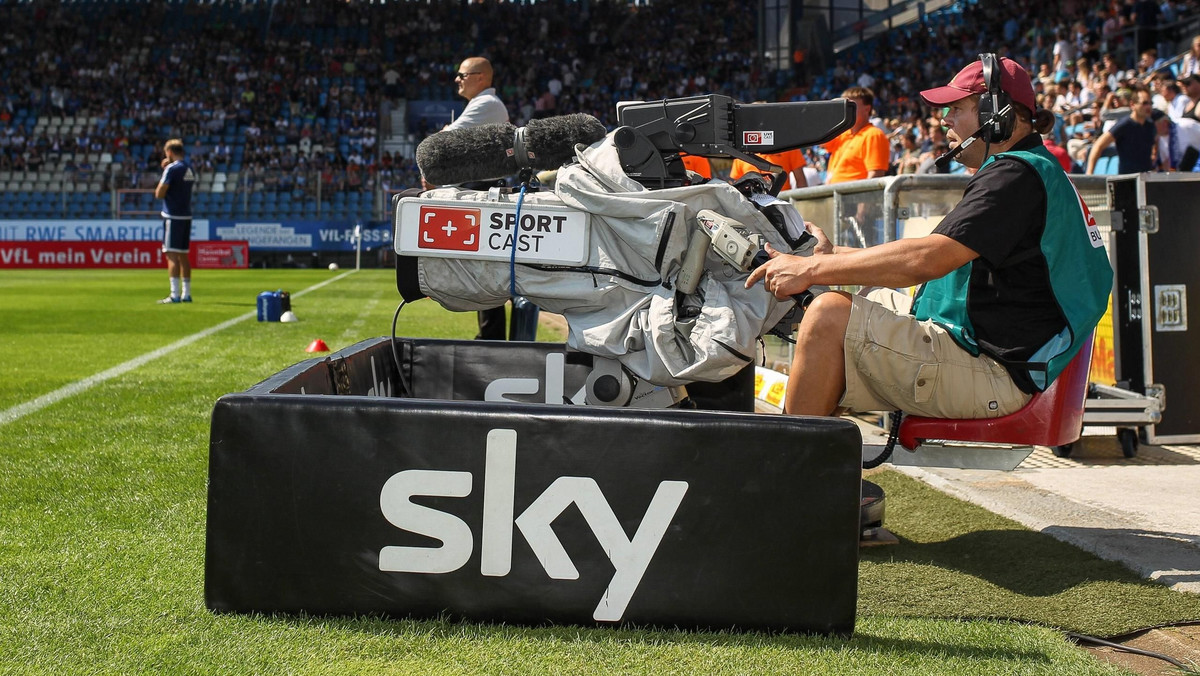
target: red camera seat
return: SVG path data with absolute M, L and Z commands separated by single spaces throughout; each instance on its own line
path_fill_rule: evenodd
M 1029 403 L 1016 412 L 999 418 L 981 419 L 947 419 L 912 416 L 904 417 L 900 426 L 899 441 L 906 449 L 913 450 L 924 440 L 991 442 L 1014 445 L 1060 446 L 1076 441 L 1080 436 L 1088 383 L 1093 337 L 1089 336 L 1076 355 L 1047 390 L 1033 396 Z

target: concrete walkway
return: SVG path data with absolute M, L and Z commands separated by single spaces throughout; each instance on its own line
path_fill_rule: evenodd
M 1200 594 L 1200 446 L 1140 446 L 1136 458 L 1125 458 L 1115 436 L 1086 436 L 1076 443 L 1069 458 L 1058 458 L 1047 448 L 1037 448 L 1015 471 L 1001 471 L 900 467 L 894 468 L 958 498 L 966 500 L 1107 559 L 1120 562 L 1143 577 L 1161 582 L 1176 590 Z M 882 443 L 876 433 L 864 427 L 864 444 Z

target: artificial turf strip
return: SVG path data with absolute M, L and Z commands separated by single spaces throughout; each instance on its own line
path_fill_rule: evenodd
M 1079 548 L 1028 529 L 1018 523 L 942 493 L 898 472 L 888 471 L 870 477 L 886 491 L 886 526 L 901 539 L 899 545 L 861 550 L 859 615 L 892 615 L 952 618 L 999 618 L 1038 623 L 1068 631 L 1097 636 L 1115 636 L 1152 626 L 1200 620 L 1200 595 L 1172 591 L 1165 586 L 1142 579 L 1121 564 L 1102 560 Z
M 215 615 L 203 606 L 203 567 L 209 419 L 216 398 L 243 389 L 308 356 L 302 349 L 315 336 L 335 349 L 388 332 L 397 299 L 390 270 L 359 272 L 294 300 L 299 324 L 241 322 L 128 373 L 0 427 L 0 673 L 630 673 L 715 673 L 1120 674 L 1076 649 L 1052 629 L 1004 622 L 897 617 L 918 609 L 931 616 L 961 615 L 957 596 L 923 607 L 932 590 L 972 584 L 966 563 L 948 555 L 936 563 L 884 563 L 899 553 L 983 530 L 1002 530 L 987 513 L 944 497 L 900 476 L 879 475 L 888 492 L 889 525 L 913 542 L 873 555 L 862 565 L 861 616 L 852 638 L 565 627 L 531 628 L 431 621 Z M 283 287 L 294 293 L 331 276 L 323 271 L 241 271 L 210 275 L 206 293 L 189 306 L 141 308 L 155 298 L 161 275 L 82 283 L 69 273 L 19 281 L 0 273 L 0 314 L 27 299 L 6 293 L 14 282 L 61 298 L 60 280 L 82 297 L 68 312 L 91 306 L 111 339 L 148 351 L 252 309 L 256 291 Z M 76 349 L 65 368 L 85 376 L 136 355 L 128 349 L 115 358 L 103 342 L 82 340 L 89 328 L 64 316 L 51 304 L 21 320 L 37 337 L 25 343 L 19 331 L 0 326 L 5 376 L 0 382 L 0 399 L 7 407 L 22 401 L 16 390 L 38 394 L 59 385 L 58 364 L 64 339 Z M 448 314 L 427 300 L 403 309 L 400 335 L 467 338 L 475 332 L 474 313 Z M 1164 587 L 1118 580 L 1131 597 L 1156 604 Z M 1077 574 L 1049 566 L 1046 573 L 1071 582 Z M 147 291 L 148 298 L 125 302 L 137 290 Z M 10 349 L 22 352 L 21 362 L 7 360 Z M 112 316 L 127 307 L 136 320 Z M 918 568 L 920 580 L 896 573 Z M 185 314 L 176 311 L 206 314 L 201 323 Z

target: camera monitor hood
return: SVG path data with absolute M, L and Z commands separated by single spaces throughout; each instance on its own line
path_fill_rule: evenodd
M 765 171 L 771 165 L 757 155 L 773 153 L 809 146 L 829 141 L 854 124 L 855 103 L 847 99 L 813 102 L 761 103 L 744 104 L 723 95 L 709 95 L 650 101 L 627 101 L 616 104 L 620 127 L 613 136 L 627 175 L 652 188 L 681 185 L 687 179 L 679 153 L 711 157 L 729 157 L 741 159 Z

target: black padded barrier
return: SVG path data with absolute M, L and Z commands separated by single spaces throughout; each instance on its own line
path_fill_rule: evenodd
M 563 364 L 562 388 L 569 398 L 588 370 L 565 355 L 560 344 L 402 340 L 398 347 L 410 391 L 423 398 L 404 398 L 388 339 L 382 337 L 296 365 L 245 391 L 219 399 L 212 418 L 205 596 L 213 611 L 449 617 L 517 623 L 634 624 L 704 628 L 737 628 L 847 634 L 853 631 L 856 601 L 861 437 L 848 421 L 707 411 L 614 409 L 539 403 L 558 389 L 556 374 L 547 388 L 545 363 Z M 491 394 L 510 400 L 514 389 L 535 403 L 454 400 L 501 378 L 511 379 Z M 506 358 L 469 378 L 480 351 L 504 350 Z

